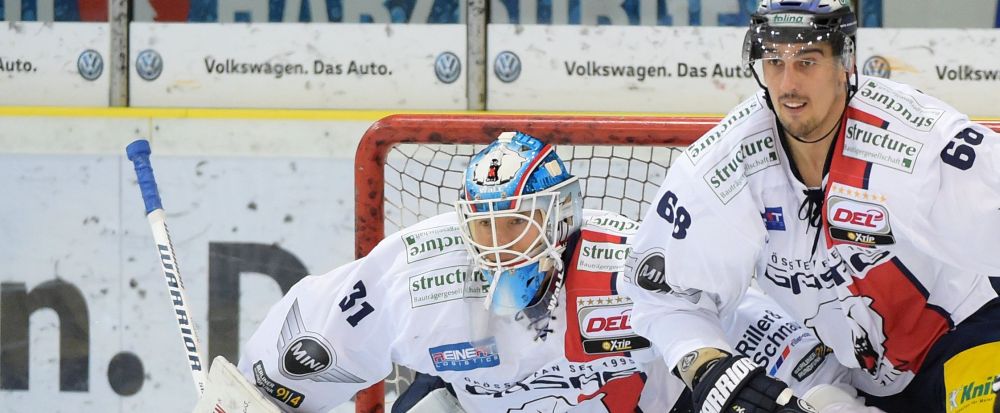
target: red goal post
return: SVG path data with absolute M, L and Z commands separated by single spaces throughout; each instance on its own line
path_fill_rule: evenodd
M 450 203 L 457 199 L 457 187 L 438 184 L 435 180 L 457 180 L 475 149 L 491 142 L 503 131 L 521 131 L 556 146 L 573 174 L 582 177 L 586 206 L 604 209 L 631 208 L 629 216 L 637 220 L 651 199 L 669 165 L 682 148 L 693 142 L 714 126 L 721 119 L 710 117 L 666 117 L 470 114 L 466 115 L 394 115 L 381 119 L 370 127 L 360 141 L 355 160 L 356 257 L 363 257 L 385 236 L 388 222 L 392 232 L 434 214 L 450 210 Z M 356 412 L 374 413 L 384 411 L 384 381 L 358 393 L 356 400 Z M 646 176 L 654 178 L 643 181 L 642 173 L 633 174 L 633 164 L 645 164 L 649 165 Z M 659 154 L 634 148 L 674 148 Z M 995 130 L 1000 130 L 1000 121 L 979 122 Z M 609 204 L 602 203 L 601 198 L 611 198 Z M 401 371 L 396 368 L 388 381 Z M 450 147 L 464 147 L 464 152 Z M 590 148 L 577 152 L 575 148 Z

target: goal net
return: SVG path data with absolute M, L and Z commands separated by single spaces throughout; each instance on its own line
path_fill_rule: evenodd
M 613 211 L 638 221 L 645 213 L 672 162 L 682 155 L 682 149 L 709 130 L 719 120 L 714 118 L 485 115 L 394 115 L 380 120 L 369 129 L 361 140 L 355 159 L 356 215 L 356 257 L 363 257 L 385 236 L 434 215 L 453 210 L 453 202 L 458 199 L 464 171 L 472 155 L 505 131 L 520 131 L 554 145 L 572 174 L 580 178 L 584 196 L 584 208 Z M 397 366 L 384 382 L 359 393 L 356 402 L 357 412 L 377 412 L 383 409 L 384 393 L 401 394 L 412 380 L 413 372 Z

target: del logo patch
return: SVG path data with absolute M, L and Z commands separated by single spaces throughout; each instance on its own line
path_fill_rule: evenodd
M 894 237 L 891 230 L 888 213 L 885 207 L 881 205 L 853 200 L 832 195 L 828 200 L 827 218 L 830 226 L 830 235 L 832 239 L 864 245 L 883 245 L 894 244 Z
M 630 320 L 632 315 L 632 302 L 628 297 L 615 295 L 608 296 L 590 296 L 577 298 L 580 331 L 584 352 L 588 354 L 597 354 L 639 350 L 650 346 L 649 341 L 633 332 Z

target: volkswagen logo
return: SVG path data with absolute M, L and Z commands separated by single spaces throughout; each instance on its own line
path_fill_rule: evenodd
M 459 77 L 461 73 L 461 62 L 457 55 L 451 52 L 443 52 L 436 57 L 434 67 L 437 78 L 443 83 L 448 84 L 455 82 Z
M 135 63 L 136 71 L 139 76 L 146 81 L 152 81 L 156 79 L 161 75 L 163 68 L 163 64 L 161 56 L 154 50 L 150 49 L 147 49 L 140 52 L 137 57 Z
M 93 81 L 99 78 L 103 72 L 103 57 L 96 51 L 88 48 L 79 55 L 77 63 L 78 73 L 86 80 Z
M 884 58 L 875 54 L 866 60 L 863 66 L 862 73 L 867 76 L 874 76 L 889 79 L 891 74 L 891 64 Z
M 515 81 L 519 76 L 521 72 L 521 63 L 519 57 L 511 51 L 501 51 L 496 57 L 494 61 L 494 72 L 501 81 L 508 83 Z

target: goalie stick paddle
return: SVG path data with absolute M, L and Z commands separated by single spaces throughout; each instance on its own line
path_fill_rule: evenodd
M 149 158 L 151 151 L 148 141 L 141 139 L 133 142 L 126 147 L 127 158 L 133 163 L 146 212 L 158 253 L 162 270 L 173 307 L 191 372 L 199 397 L 203 394 L 206 383 L 205 365 L 202 364 L 201 345 L 196 332 L 177 261 L 165 221 L 165 217 Z

